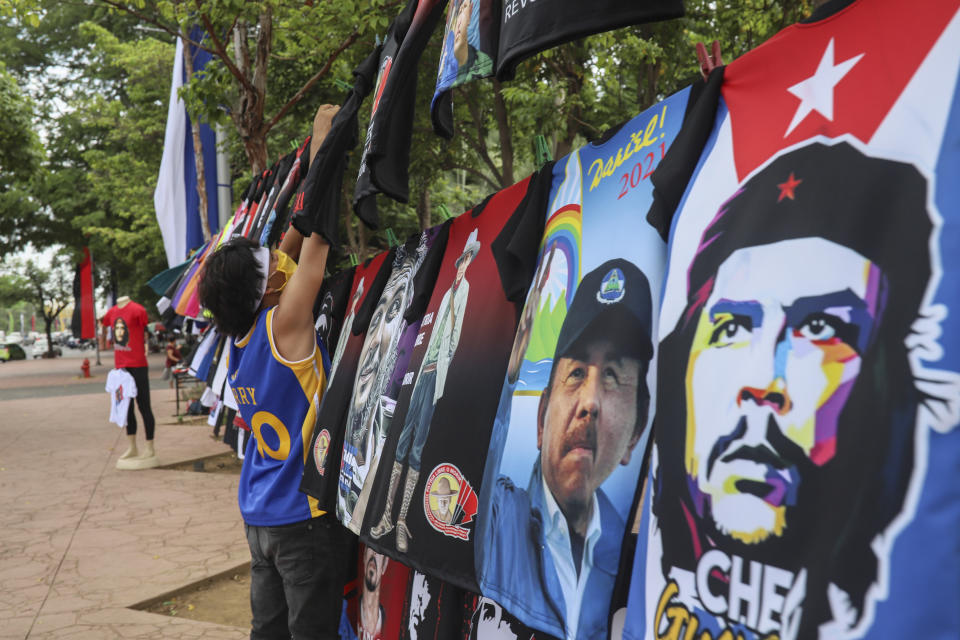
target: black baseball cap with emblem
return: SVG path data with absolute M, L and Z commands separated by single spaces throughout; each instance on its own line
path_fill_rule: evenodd
M 623 259 L 612 259 L 603 263 L 582 278 L 560 331 L 554 355 L 554 362 L 568 354 L 583 336 L 600 337 L 612 341 L 618 353 L 637 358 L 645 363 L 651 359 L 653 352 L 651 337 L 652 329 L 652 298 L 649 283 L 645 275 L 632 263 Z

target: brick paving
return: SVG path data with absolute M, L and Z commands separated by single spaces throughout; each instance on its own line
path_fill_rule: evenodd
M 175 618 L 134 610 L 129 607 L 250 561 L 236 500 L 237 475 L 162 470 L 118 471 L 114 463 L 127 444 L 123 430 L 108 422 L 108 398 L 102 390 L 113 354 L 102 354 L 103 367 L 93 367 L 94 379 L 81 379 L 78 358 L 10 362 L 0 365 L 0 553 L 0 639 L 95 638 L 238 640 L 249 636 L 246 629 Z M 163 355 L 151 356 L 152 403 L 157 422 L 155 444 L 162 465 L 223 453 L 226 446 L 210 438 L 211 429 L 205 424 L 178 424 L 174 418 L 174 394 L 160 378 Z

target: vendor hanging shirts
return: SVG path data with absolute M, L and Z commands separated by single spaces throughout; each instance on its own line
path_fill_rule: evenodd
M 655 216 L 669 227 L 669 263 L 661 312 L 655 456 L 643 510 L 625 638 L 851 638 L 958 637 L 960 590 L 960 489 L 955 477 L 960 460 L 960 325 L 957 320 L 960 303 L 960 99 L 958 95 L 960 4 L 955 0 L 926 2 L 917 11 L 891 0 L 827 3 L 808 22 L 789 27 L 721 71 L 722 95 L 700 147 L 675 145 L 662 167 L 686 162 L 690 179 L 677 186 L 656 181 L 660 209 Z
M 340 203 L 343 179 L 350 153 L 356 145 L 358 137 L 358 110 L 370 91 L 380 58 L 381 47 L 377 46 L 353 72 L 354 84 L 343 103 L 331 122 L 330 129 L 317 150 L 294 204 L 293 225 L 305 235 L 315 231 L 324 236 L 333 247 L 338 246 L 341 211 Z
M 644 217 L 653 199 L 650 178 L 684 121 L 691 90 L 686 88 L 556 163 L 536 276 L 527 298 L 507 371 L 488 454 L 478 517 L 477 572 L 481 593 L 500 604 L 527 626 L 567 640 L 607 638 L 609 610 L 625 527 L 641 468 L 653 408 L 656 374 L 653 362 L 657 313 L 665 263 L 665 243 Z
M 277 306 L 258 311 L 254 325 L 244 337 L 231 341 L 228 354 L 228 382 L 238 405 L 239 412 L 251 429 L 253 436 L 246 449 L 238 489 L 238 500 L 244 523 L 256 526 L 279 526 L 298 522 L 323 515 L 324 510 L 318 508 L 316 500 L 297 491 L 302 476 L 307 455 L 304 445 L 309 442 L 326 381 L 326 358 L 318 340 L 312 355 L 299 361 L 289 361 L 280 354 L 276 346 L 272 324 Z
M 380 253 L 355 267 L 348 312 L 343 324 L 332 363 L 327 392 L 318 414 L 309 447 L 310 454 L 306 462 L 300 490 L 317 499 L 324 511 L 335 512 L 338 482 L 343 449 L 344 427 L 347 412 L 351 404 L 355 377 L 366 330 L 371 317 L 373 303 L 378 299 L 391 272 L 394 250 Z
M 511 264 L 509 252 L 517 249 L 521 258 L 535 255 L 545 198 L 550 176 L 544 179 L 528 178 L 490 197 L 487 201 L 455 219 L 451 225 L 444 258 L 414 345 L 413 355 L 401 381 L 400 392 L 377 472 L 361 535 L 365 543 L 406 563 L 463 587 L 474 585 L 472 548 L 475 540 L 477 497 L 482 467 L 504 367 L 516 325 L 518 304 L 528 285 L 533 268 L 521 266 L 499 275 L 497 266 Z M 494 246 L 506 227 L 513 231 L 510 238 L 532 238 L 526 246 L 505 249 L 495 258 Z

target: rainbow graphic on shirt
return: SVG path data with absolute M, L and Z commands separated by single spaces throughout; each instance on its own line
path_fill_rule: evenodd
M 547 259 L 549 250 L 555 250 L 564 260 L 557 260 L 556 253 L 551 264 L 549 288 L 541 299 L 545 300 L 548 293 L 553 293 L 550 297 L 557 299 L 557 294 L 554 273 L 564 266 L 566 274 L 563 295 L 568 308 L 581 276 L 582 216 L 582 182 L 579 152 L 577 149 L 568 156 L 563 181 L 558 185 L 554 199 L 550 206 L 550 212 L 545 225 L 544 234 L 540 249 L 539 264 Z

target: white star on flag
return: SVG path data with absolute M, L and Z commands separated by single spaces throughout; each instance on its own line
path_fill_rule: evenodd
M 811 111 L 815 110 L 829 120 L 833 121 L 833 107 L 834 89 L 836 85 L 865 54 L 859 54 L 834 66 L 834 39 L 831 38 L 815 72 L 812 76 L 788 88 L 789 92 L 800 99 L 801 101 L 784 136 L 788 136 L 806 117 Z

